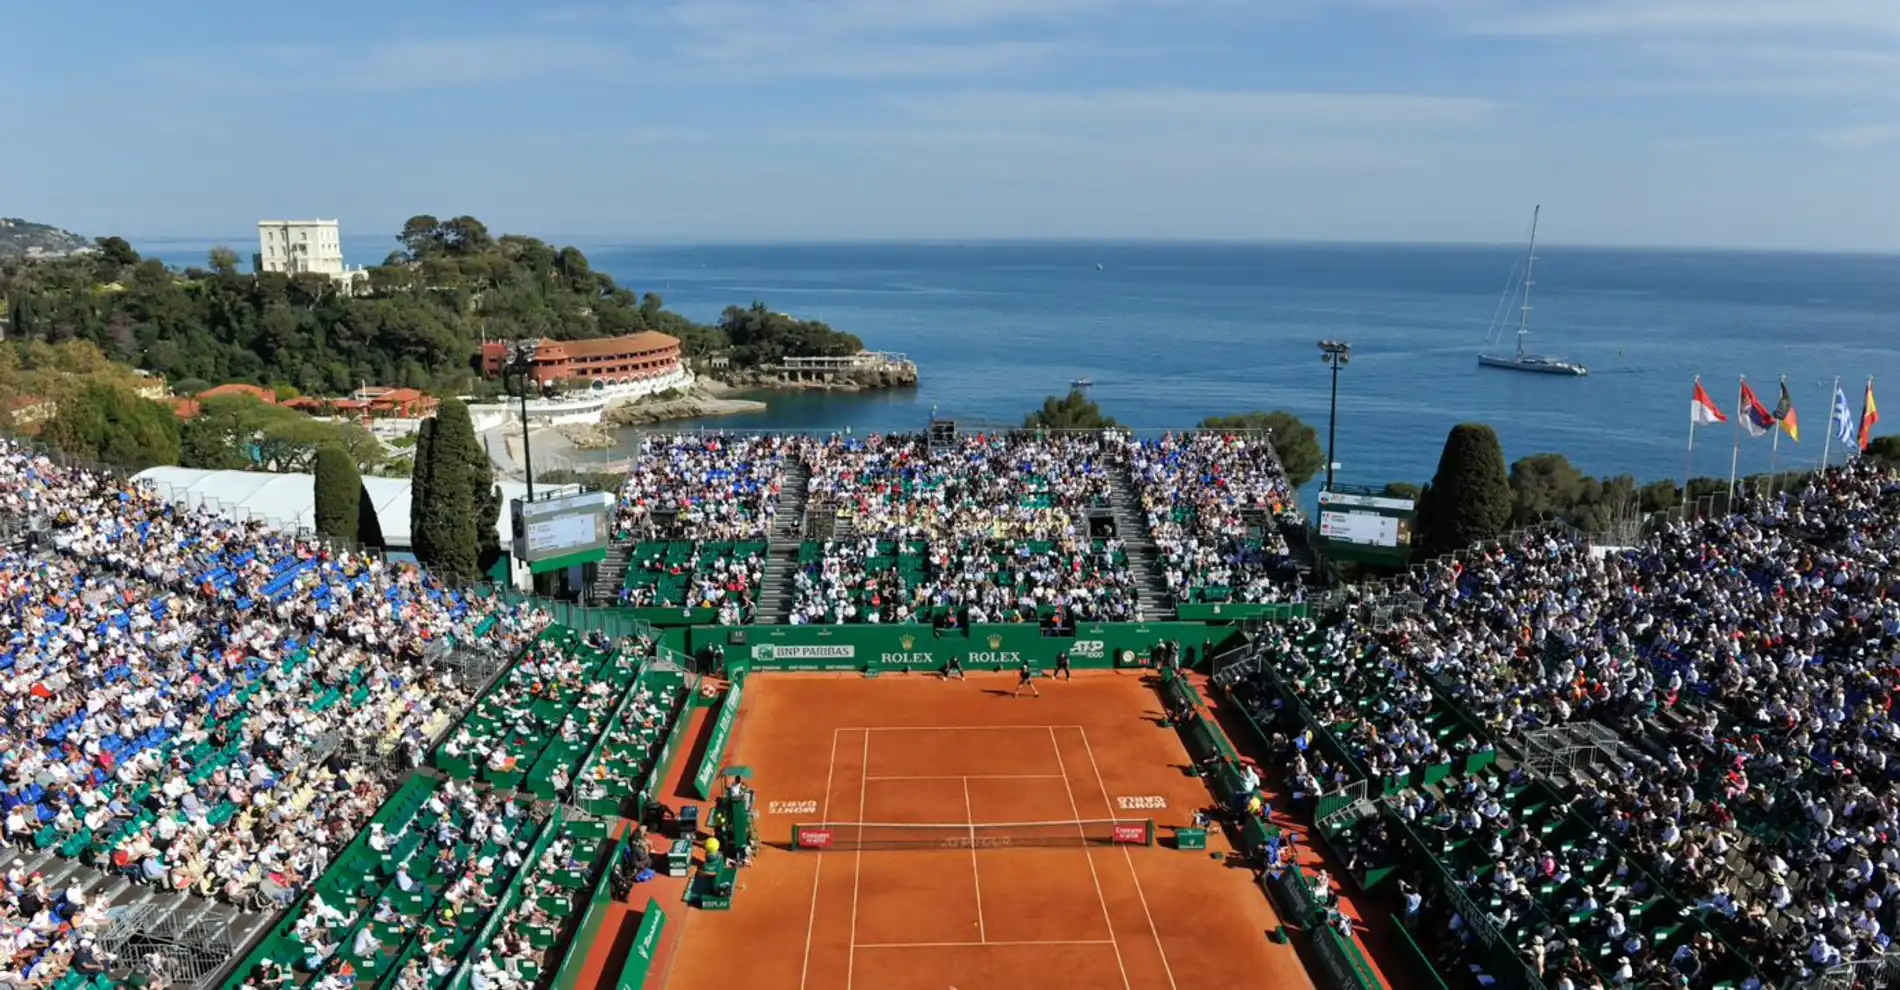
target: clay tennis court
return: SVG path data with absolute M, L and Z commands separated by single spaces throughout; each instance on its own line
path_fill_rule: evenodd
M 1160 704 L 1138 672 L 1083 672 L 1072 681 L 1040 680 L 1041 698 L 1011 698 L 1014 676 L 973 674 L 964 682 L 929 676 L 766 674 L 749 679 L 730 762 L 753 768 L 762 847 L 729 912 L 691 912 L 666 984 L 680 989 L 732 984 L 767 990 L 997 990 L 1042 984 L 1111 988 L 1311 987 L 1293 949 L 1268 940 L 1277 919 L 1247 870 L 1229 868 L 1210 853 L 1227 851 L 1223 838 L 1210 834 L 1208 852 L 1169 849 L 1171 833 L 1209 800 L 1201 781 L 1182 772 L 1189 759 L 1173 730 L 1156 725 Z M 879 823 L 952 826 L 916 832 L 935 848 L 792 850 L 793 826 L 820 823 Z M 1048 829 L 992 831 L 987 823 L 1062 823 L 1153 818 L 1157 845 L 1023 845 L 1047 836 Z M 967 832 L 973 840 L 945 849 L 941 839 Z M 908 836 L 903 829 L 881 829 L 866 837 Z

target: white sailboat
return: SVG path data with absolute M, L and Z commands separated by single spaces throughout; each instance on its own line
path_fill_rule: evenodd
M 1531 353 L 1526 348 L 1525 341 L 1530 332 L 1529 321 L 1532 308 L 1531 297 L 1535 257 L 1535 239 L 1541 205 L 1534 208 L 1529 245 L 1525 261 L 1523 279 L 1507 288 L 1487 335 L 1484 349 L 1478 356 L 1479 366 L 1527 372 L 1571 376 L 1583 376 L 1588 374 L 1587 368 L 1581 364 L 1556 357 Z M 1507 324 L 1502 318 L 1508 310 L 1508 302 L 1514 298 L 1521 298 L 1516 331 L 1516 348 L 1514 354 L 1497 351 Z

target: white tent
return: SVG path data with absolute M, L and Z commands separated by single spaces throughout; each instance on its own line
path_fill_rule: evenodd
M 156 467 L 139 473 L 136 478 L 153 486 L 169 503 L 189 507 L 206 507 L 230 519 L 260 521 L 274 529 L 293 532 L 314 527 L 314 477 L 309 474 L 279 474 L 264 472 Z M 410 479 L 363 477 L 363 483 L 375 510 L 386 544 L 390 549 L 407 549 L 411 544 L 411 513 L 412 487 Z M 525 497 L 526 484 L 506 480 L 499 482 L 504 504 L 497 526 L 503 548 L 510 546 L 512 539 L 511 513 L 505 508 L 512 499 Z M 538 494 L 580 490 L 575 486 L 542 486 Z

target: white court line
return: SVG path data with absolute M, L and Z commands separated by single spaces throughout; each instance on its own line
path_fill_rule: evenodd
M 804 954 L 801 970 L 800 990 L 804 990 L 807 979 L 812 938 L 814 930 L 823 859 L 822 847 L 818 853 L 814 873 L 814 880 L 804 948 Z M 829 802 L 836 757 L 839 730 L 835 730 L 829 757 L 824 799 Z
M 860 950 L 879 949 L 948 948 L 969 947 L 1073 946 L 1078 945 L 1111 945 L 1116 944 L 1111 940 L 1050 940 L 1048 941 L 983 941 L 898 943 L 877 943 L 859 944 L 856 948 Z
M 971 725 L 949 726 L 915 726 L 911 725 L 893 726 L 853 726 L 840 727 L 838 731 L 918 731 L 923 732 L 936 731 L 940 732 L 961 731 L 993 731 L 1012 730 L 1039 731 L 1052 728 L 1073 729 L 1082 729 L 1081 725 Z
M 1093 858 L 1093 852 L 1084 846 L 1084 853 L 1102 912 L 1110 937 L 1109 944 L 1113 945 L 1125 990 L 1132 990 L 1132 984 L 1114 934 L 1113 924 Z M 1081 817 L 1072 786 L 1066 772 L 1066 764 L 1061 755 L 1055 729 L 1051 727 L 1048 732 L 1062 775 L 1072 812 L 1079 822 Z M 1082 832 L 1082 826 L 1078 825 L 1078 831 Z
M 859 902 L 859 893 L 862 871 L 862 842 L 855 855 L 853 886 L 853 899 L 851 915 L 850 953 L 848 958 L 847 981 L 847 990 L 852 986 L 855 968 L 855 954 L 857 947 L 855 936 Z M 863 819 L 866 803 L 866 793 L 868 789 L 868 756 L 871 734 L 866 730 L 864 737 L 864 743 L 860 769 L 861 784 L 860 789 L 859 819 Z
M 879 781 L 928 780 L 961 780 L 966 782 L 971 779 L 986 780 L 1021 779 L 1021 780 L 1052 779 L 1058 776 L 1050 774 L 971 774 L 969 775 L 880 775 L 867 777 L 868 780 Z
M 1124 844 L 1122 851 L 1134 882 L 1141 903 L 1171 988 L 1179 989 L 1163 947 L 1131 854 Z M 1085 730 L 1078 727 L 1092 768 L 1097 779 L 1106 810 L 1112 818 L 1115 811 Z
M 966 809 L 966 818 L 970 823 L 970 852 L 980 940 L 987 942 L 986 928 L 984 922 L 980 878 L 980 870 L 978 866 L 976 832 L 972 806 L 966 777 L 962 787 Z

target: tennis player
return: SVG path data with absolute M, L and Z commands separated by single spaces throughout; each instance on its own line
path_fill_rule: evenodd
M 1040 692 L 1034 681 L 1034 671 L 1032 662 L 1025 658 L 1019 669 L 1019 682 L 1012 697 L 1020 696 L 1026 688 L 1032 696 L 1040 697 Z

